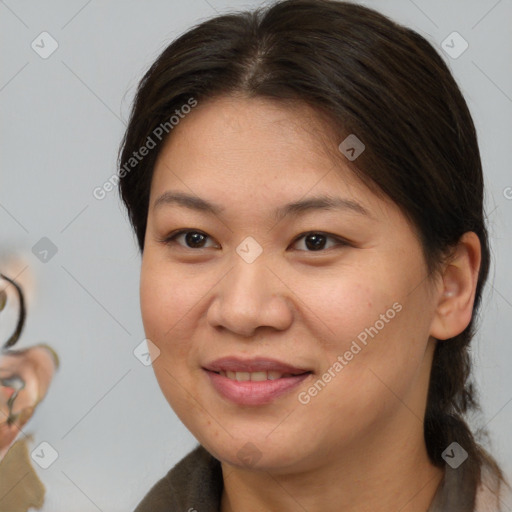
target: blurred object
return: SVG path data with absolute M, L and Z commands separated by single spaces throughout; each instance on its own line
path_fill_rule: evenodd
M 44 503 L 45 488 L 32 467 L 31 463 L 26 439 L 22 439 L 15 442 L 8 453 L 0 463 L 0 512 L 27 512 L 30 508 L 40 509 Z
M 28 266 L 21 261 L 11 258 L 5 266 L 11 269 L 16 278 L 7 276 L 2 261 L 0 277 L 0 311 L 3 320 L 8 317 L 3 313 L 13 304 L 18 309 L 17 320 L 7 340 L 3 343 L 0 355 L 0 512 L 26 512 L 32 508 L 40 509 L 44 503 L 45 489 L 32 466 L 28 451 L 27 440 L 31 438 L 21 430 L 33 415 L 37 406 L 45 396 L 55 372 L 59 365 L 58 356 L 52 348 L 45 344 L 40 344 L 33 347 L 17 350 L 12 348 L 19 340 L 25 323 L 26 307 L 24 292 L 19 282 L 23 281 L 33 290 L 33 278 Z M 16 441 L 20 433 L 25 437 Z
M 23 291 L 24 298 L 28 308 L 31 307 L 35 300 L 35 289 L 36 277 L 33 268 L 29 263 L 31 260 L 30 253 L 10 251 L 0 250 L 0 272 L 9 277 L 17 283 Z M 0 281 L 0 289 L 4 289 L 5 284 Z M 10 290 L 6 290 L 8 294 Z
M 0 357 L 0 462 L 5 455 L 10 446 L 18 436 L 23 427 L 32 416 L 37 406 L 42 400 L 46 394 L 54 374 L 59 365 L 58 357 L 51 347 L 43 344 L 23 350 L 4 352 Z
M 6 276 L 0 273 L 1 278 L 12 284 L 17 293 L 19 304 L 19 312 L 17 324 L 14 332 L 7 340 L 3 345 L 3 349 L 6 349 L 12 346 L 16 343 L 20 336 L 24 326 L 26 313 L 24 296 L 22 291 L 20 287 L 17 283 Z M 0 312 L 5 308 L 7 301 L 7 294 L 5 290 L 1 290 L 0 305 Z
M 0 276 L 0 312 L 4 311 L 10 302 L 14 302 L 15 296 L 18 307 L 18 317 L 14 329 L 3 345 L 0 357 L 0 462 L 4 458 L 24 426 L 32 416 L 37 406 L 45 396 L 55 372 L 59 365 L 58 356 L 52 348 L 44 343 L 29 348 L 18 350 L 11 349 L 19 339 L 24 327 L 26 315 L 24 293 L 21 286 L 16 280 L 2 272 Z M 19 276 L 25 273 L 26 282 L 30 282 L 31 273 L 19 261 L 16 266 L 12 258 L 9 264 L 11 268 L 17 267 Z M 0 465 L 0 477 L 3 477 L 2 472 Z
M 33 308 L 37 301 L 35 292 L 37 277 L 35 268 L 30 265 L 31 255 L 23 251 L 5 248 L 0 250 L 0 273 L 7 277 L 8 281 L 0 276 L 0 349 L 14 333 L 17 322 L 20 320 L 20 298 L 16 286 L 11 283 L 9 279 L 15 283 L 22 291 L 23 301 L 25 310 L 29 311 Z M 22 334 L 19 332 L 18 337 Z

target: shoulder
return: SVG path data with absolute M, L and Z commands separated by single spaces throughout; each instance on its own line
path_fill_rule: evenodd
M 216 459 L 200 445 L 181 460 L 160 480 L 153 486 L 136 508 L 134 512 L 153 512 L 192 511 L 196 509 L 202 512 L 218 512 L 223 484 L 220 462 Z

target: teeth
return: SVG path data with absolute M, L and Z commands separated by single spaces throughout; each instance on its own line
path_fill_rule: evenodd
M 267 380 L 267 372 L 263 371 L 259 371 L 261 372 L 254 372 L 250 374 L 250 380 L 253 381 L 263 381 Z
M 292 377 L 293 375 L 289 373 L 284 374 L 278 371 L 269 371 L 247 372 L 219 371 L 219 374 L 230 379 L 240 381 L 257 381 L 274 380 L 285 377 Z

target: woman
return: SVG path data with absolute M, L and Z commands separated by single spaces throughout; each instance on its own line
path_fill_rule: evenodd
M 288 0 L 258 11 L 219 16 L 191 29 L 166 48 L 141 81 L 120 153 L 120 190 L 142 254 L 140 294 L 143 321 L 158 383 L 169 404 L 201 444 L 153 487 L 135 511 L 189 510 L 230 512 L 259 510 L 356 511 L 445 511 L 499 510 L 503 505 L 504 475 L 492 457 L 478 444 L 464 418 L 477 405 L 471 385 L 468 346 L 474 333 L 474 321 L 489 267 L 489 250 L 483 211 L 483 177 L 474 126 L 467 105 L 444 62 L 425 39 L 372 10 L 350 3 L 319 0 Z

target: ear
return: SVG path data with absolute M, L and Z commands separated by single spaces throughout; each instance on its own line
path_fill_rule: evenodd
M 481 260 L 481 246 L 478 236 L 473 232 L 466 232 L 460 239 L 457 245 L 453 250 L 443 272 L 441 286 L 438 293 L 438 304 L 431 325 L 430 335 L 439 340 L 443 340 L 454 337 L 462 332 L 470 322 L 472 317 L 474 300 Z

